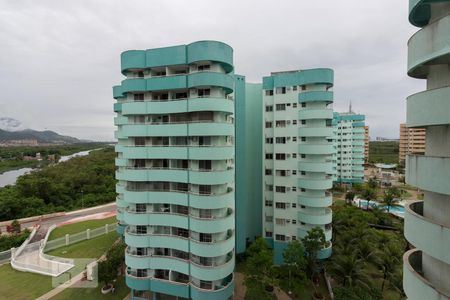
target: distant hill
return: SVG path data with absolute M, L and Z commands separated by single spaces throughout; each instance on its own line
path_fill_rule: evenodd
M 17 131 L 8 131 L 0 129 L 0 143 L 6 143 L 13 140 L 36 140 L 40 144 L 67 144 L 80 143 L 81 141 L 76 138 L 68 136 L 62 136 L 55 132 L 47 130 L 45 131 L 39 131 L 28 129 Z

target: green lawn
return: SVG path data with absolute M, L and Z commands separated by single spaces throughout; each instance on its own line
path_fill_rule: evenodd
M 98 258 L 102 256 L 111 246 L 118 237 L 118 235 L 116 231 L 88 240 L 80 242 L 64 247 L 52 250 L 46 253 L 47 254 L 60 257 L 71 258 Z
M 70 224 L 66 225 L 56 228 L 52 231 L 50 235 L 49 240 L 51 240 L 65 236 L 67 234 L 73 234 L 78 233 L 84 231 L 88 229 L 94 229 L 105 225 L 106 224 L 111 224 L 117 222 L 115 215 L 114 217 L 107 218 L 98 220 L 91 220 Z
M 20 272 L 13 269 L 8 263 L 0 267 L 0 290 L 1 292 L 0 299 L 34 299 L 44 294 L 52 289 L 52 278 L 49 276 L 40 275 L 26 272 Z
M 59 294 L 52 298 L 52 300 L 77 299 L 89 300 L 104 299 L 113 299 L 122 300 L 129 292 L 130 294 L 130 289 L 126 286 L 124 277 L 120 276 L 117 281 L 115 285 L 115 290 L 114 294 L 108 293 L 110 294 L 103 295 L 100 291 L 102 284 L 99 283 L 99 287 L 90 289 L 70 288 L 65 290 Z

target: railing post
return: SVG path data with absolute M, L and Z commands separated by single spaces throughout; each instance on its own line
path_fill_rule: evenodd
M 66 234 L 65 237 L 65 245 L 68 246 L 70 242 L 69 238 L 69 234 Z
M 87 229 L 86 232 L 86 237 L 89 241 L 90 237 L 90 229 Z
M 105 234 L 108 234 L 108 224 L 105 224 Z

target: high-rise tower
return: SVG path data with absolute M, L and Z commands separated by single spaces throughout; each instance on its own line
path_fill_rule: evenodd
M 419 188 L 424 191 L 424 201 L 419 201 L 407 205 L 405 216 L 405 238 L 416 248 L 405 253 L 404 258 L 403 280 L 405 292 L 408 298 L 413 300 L 417 299 L 438 300 L 450 299 L 450 141 L 450 1 L 410 0 L 409 21 L 421 29 L 411 37 L 408 43 L 408 75 L 414 78 L 427 79 L 427 90 L 407 97 L 407 126 L 415 128 L 422 127 L 426 128 L 425 139 L 425 155 L 407 155 L 406 160 L 406 182 Z
M 333 69 L 312 69 L 286 72 L 276 72 L 263 79 L 264 123 L 264 156 L 263 199 L 264 203 L 263 212 L 263 234 L 267 241 L 274 247 L 275 263 L 279 264 L 283 262 L 282 254 L 289 241 L 305 237 L 308 231 L 317 226 L 324 230 L 327 242 L 331 240 L 332 232 L 331 224 L 332 220 L 332 213 L 329 207 L 332 203 L 332 196 L 328 191 L 332 186 L 332 156 L 334 152 L 332 118 L 333 120 L 333 93 L 330 89 L 333 85 Z M 318 254 L 318 258 L 328 258 L 331 254 L 331 242 L 329 246 L 321 250 Z
M 233 64 L 233 49 L 224 43 L 213 41 L 201 41 L 187 45 L 145 50 L 125 51 L 121 56 L 121 72 L 127 77 L 120 85 L 114 87 L 115 106 L 118 144 L 116 148 L 118 220 L 127 245 L 125 260 L 127 266 L 126 283 L 132 289 L 133 299 L 157 299 L 162 295 L 195 299 L 227 299 L 233 295 L 233 280 L 235 237 L 234 160 L 234 104 L 232 94 L 234 89 Z

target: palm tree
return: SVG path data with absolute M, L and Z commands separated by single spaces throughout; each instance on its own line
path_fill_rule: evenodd
M 376 190 L 368 186 L 363 190 L 362 196 L 366 201 L 367 199 L 367 210 L 369 209 L 370 203 L 371 200 L 375 200 L 377 195 Z
M 384 198 L 383 202 L 386 204 L 387 208 L 387 212 L 390 212 L 390 208 L 395 205 L 398 201 L 398 199 L 394 198 L 394 194 L 388 191 L 384 193 Z
M 378 253 L 376 245 L 367 238 L 363 238 L 358 244 L 357 251 L 356 255 L 357 254 L 358 258 L 366 262 L 367 263 L 374 263 L 377 261 L 377 257 Z
M 359 287 L 367 289 L 370 289 L 370 278 L 366 272 L 364 268 L 364 261 L 360 259 L 354 254 L 351 255 L 339 255 L 332 261 L 331 266 L 331 270 L 334 274 L 336 278 L 342 278 L 344 287 Z
M 393 279 L 400 263 L 401 252 L 393 243 L 389 243 L 379 257 L 379 265 L 383 274 L 383 279 L 381 289 L 383 292 L 386 280 Z
M 355 196 L 355 193 L 352 191 L 348 191 L 345 196 L 346 204 L 351 204 Z

